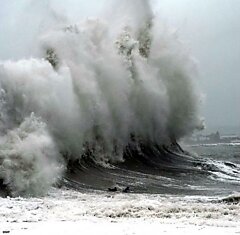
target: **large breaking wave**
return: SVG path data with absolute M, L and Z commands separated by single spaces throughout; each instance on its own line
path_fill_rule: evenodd
M 32 54 L 27 49 L 23 59 L 15 60 L 8 58 L 0 63 L 0 177 L 13 195 L 29 194 L 36 195 L 43 193 L 65 175 L 69 178 L 79 179 L 80 175 L 84 182 L 84 174 L 75 175 L 77 168 L 83 169 L 99 165 L 112 167 L 124 161 L 133 166 L 145 163 L 150 166 L 167 171 L 174 168 L 173 159 L 185 158 L 183 165 L 187 167 L 186 163 L 198 165 L 188 158 L 176 143 L 180 138 L 203 126 L 198 111 L 200 97 L 194 84 L 195 70 L 194 62 L 183 47 L 174 32 L 166 27 L 158 17 L 154 16 L 149 2 L 142 0 L 124 1 L 115 1 L 107 15 L 101 18 L 84 20 L 75 24 L 70 23 L 51 9 L 45 12 L 51 20 L 49 25 L 44 14 L 45 23 L 41 30 L 29 30 Z M 34 7 L 40 15 L 39 3 L 34 3 Z M 174 149 L 181 155 L 175 155 L 168 149 Z M 91 181 L 98 182 L 97 172 Z M 36 28 L 43 23 L 40 21 Z

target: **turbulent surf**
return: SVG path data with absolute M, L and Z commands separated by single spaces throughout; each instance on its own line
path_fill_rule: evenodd
M 182 149 L 177 143 L 183 137 L 204 126 L 198 112 L 201 97 L 195 85 L 195 63 L 173 31 L 167 28 L 159 17 L 154 14 L 148 1 L 141 0 L 125 1 L 115 1 L 104 17 L 73 23 L 60 16 L 52 9 L 48 11 L 51 24 L 46 19 L 41 30 L 29 30 L 31 40 L 31 54 L 27 49 L 21 60 L 11 55 L 0 62 L 0 173 L 2 187 L 12 195 L 43 195 L 52 186 L 62 184 L 79 190 L 84 188 L 105 190 L 115 185 L 120 188 L 128 187 L 133 192 L 168 193 L 199 193 L 204 185 L 210 189 L 216 181 L 213 176 L 216 172 L 226 176 L 239 185 L 239 166 L 210 161 L 193 156 Z M 41 4 L 36 2 L 33 8 L 37 9 Z

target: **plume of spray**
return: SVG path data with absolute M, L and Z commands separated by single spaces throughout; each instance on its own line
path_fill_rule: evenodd
M 64 163 L 71 159 L 80 159 L 90 152 L 87 156 L 93 158 L 98 164 L 123 160 L 123 152 L 134 136 L 137 141 L 143 141 L 160 145 L 168 144 L 201 127 L 201 121 L 198 116 L 198 96 L 193 84 L 193 68 L 191 59 L 180 46 L 174 35 L 154 17 L 149 2 L 144 0 L 125 1 L 115 1 L 109 13 L 101 19 L 89 19 L 70 26 L 65 21 L 51 23 L 51 27 L 42 27 L 37 38 L 32 44 L 35 48 L 33 58 L 23 59 L 16 61 L 1 61 L 0 66 L 0 132 L 0 160 L 1 176 L 15 194 L 36 194 L 43 193 L 60 178 L 64 171 Z

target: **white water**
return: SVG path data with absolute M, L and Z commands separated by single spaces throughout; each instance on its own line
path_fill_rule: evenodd
M 50 2 L 32 3 L 29 7 L 23 7 L 17 15 L 21 22 L 25 22 L 28 15 L 36 24 L 32 23 L 29 28 L 24 28 L 24 40 L 20 41 L 22 45 L 21 53 L 16 49 L 16 55 L 0 62 L 0 128 L 1 132 L 0 141 L 0 153 L 1 177 L 9 184 L 16 195 L 21 193 L 34 194 L 42 193 L 61 176 L 64 166 L 61 154 L 73 158 L 80 158 L 87 149 L 91 149 L 95 158 L 99 161 L 117 161 L 122 160 L 122 154 L 124 149 L 129 142 L 132 134 L 139 139 L 160 144 L 167 143 L 174 139 L 178 139 L 203 125 L 198 115 L 199 96 L 194 87 L 195 68 L 191 58 L 182 47 L 175 34 L 160 22 L 157 16 L 154 17 L 150 6 L 146 1 L 136 0 L 134 1 L 116 1 L 112 8 L 106 10 L 106 16 L 101 19 L 84 20 L 70 25 L 67 19 L 61 14 L 50 8 Z M 18 58 L 20 53 L 23 58 L 18 60 L 11 60 L 11 58 Z M 51 59 L 56 62 L 55 67 L 50 63 Z M 37 17 L 33 17 L 34 12 L 38 12 Z M 49 60 L 49 49 L 52 53 Z
M 220 198 L 179 197 L 163 196 L 157 195 L 109 193 L 97 192 L 87 193 L 61 189 L 50 190 L 49 196 L 42 198 L 10 198 L 2 199 L 0 207 L 0 232 L 8 231 L 12 234 L 64 234 L 68 233 L 99 234 L 157 234 L 161 233 L 168 234 L 207 234 L 211 233 L 216 234 L 235 234 L 239 233 L 240 223 L 239 204 L 220 203 L 216 201 Z

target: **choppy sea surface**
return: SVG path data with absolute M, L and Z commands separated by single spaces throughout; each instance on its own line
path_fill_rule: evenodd
M 127 156 L 124 162 L 110 165 L 100 165 L 88 160 L 80 163 L 76 162 L 70 167 L 71 169 L 66 175 L 64 182 L 66 187 L 78 190 L 83 190 L 88 189 L 95 190 L 106 191 L 110 188 L 116 187 L 116 191 L 122 191 L 125 187 L 129 187 L 129 193 L 146 193 L 151 194 L 191 196 L 224 196 L 232 194 L 240 187 L 240 146 L 237 142 L 233 144 L 214 144 L 187 146 L 183 146 L 187 151 L 178 149 L 177 151 L 167 148 L 155 146 L 151 146 L 151 148 L 141 147 L 141 151 L 133 150 Z
M 101 189 L 88 188 L 83 184 L 78 183 L 73 187 L 70 182 L 61 188 L 52 188 L 46 196 L 29 198 L 1 198 L 0 209 L 0 231 L 15 234 L 40 234 L 45 233 L 58 234 L 75 233 L 80 232 L 84 234 L 106 234 L 110 233 L 121 234 L 145 234 L 149 231 L 152 235 L 161 233 L 170 234 L 176 233 L 181 234 L 201 234 L 211 232 L 221 234 L 238 234 L 240 226 L 240 207 L 239 178 L 237 178 L 239 163 L 240 146 L 236 144 L 222 145 L 184 146 L 190 151 L 196 154 L 195 158 L 206 164 L 205 168 L 211 166 L 220 168 L 204 170 L 210 174 L 203 173 L 202 177 L 198 176 L 196 182 L 193 173 L 183 175 L 179 173 L 170 175 L 172 180 L 163 178 L 169 185 L 169 190 L 165 190 L 166 185 L 162 187 L 161 177 L 158 178 L 158 186 L 152 187 L 152 182 L 157 179 L 147 174 L 133 172 L 126 169 L 124 180 L 129 179 L 131 193 L 122 193 L 120 182 L 116 193 Z M 110 169 L 103 167 L 92 171 L 97 172 L 101 169 L 103 175 L 110 174 Z M 138 186 L 136 179 L 147 187 L 151 186 L 146 192 L 141 192 L 142 188 Z M 120 169 L 113 180 L 119 180 Z M 180 181 L 188 179 L 188 183 Z M 232 171 L 237 171 L 232 177 Z M 216 169 L 222 169 L 222 173 Z M 182 190 L 185 185 L 186 191 Z M 155 193 L 150 193 L 152 189 Z M 84 180 L 89 183 L 92 181 Z

